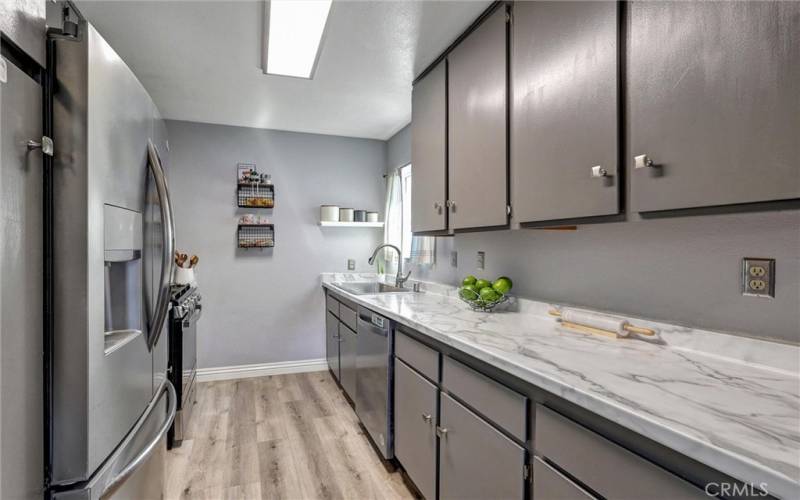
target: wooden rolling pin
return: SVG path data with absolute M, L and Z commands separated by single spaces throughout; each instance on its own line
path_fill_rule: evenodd
M 655 336 L 656 332 L 652 329 L 635 326 L 630 324 L 628 320 L 607 315 L 572 309 L 564 308 L 563 310 L 553 309 L 549 310 L 550 315 L 560 318 L 560 321 L 563 326 L 579 332 L 614 338 L 627 337 L 631 333 L 646 336 Z

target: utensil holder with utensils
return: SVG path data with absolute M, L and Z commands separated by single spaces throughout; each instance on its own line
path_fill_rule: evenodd
M 175 259 L 176 267 L 174 268 L 173 279 L 173 284 L 197 286 L 195 285 L 197 284 L 194 270 L 199 261 L 199 256 L 193 255 L 190 259 L 187 254 L 179 252 L 175 252 Z

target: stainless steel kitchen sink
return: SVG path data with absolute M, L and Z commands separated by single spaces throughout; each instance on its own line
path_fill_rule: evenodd
M 334 282 L 332 285 L 354 295 L 368 295 L 386 293 L 397 293 L 412 292 L 412 288 L 401 288 L 383 283 L 375 282 Z

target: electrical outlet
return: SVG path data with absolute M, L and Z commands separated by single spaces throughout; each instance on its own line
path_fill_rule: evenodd
M 356 266 L 355 260 L 353 259 L 348 259 L 347 262 L 347 269 L 351 271 L 354 271 Z
M 775 276 L 775 260 L 767 258 L 746 258 L 743 259 L 742 272 L 742 294 L 747 296 L 768 297 L 775 297 L 774 284 Z
M 477 253 L 477 257 L 476 266 L 478 270 L 484 270 L 485 268 L 485 252 L 483 251 L 478 251 Z
M 451 267 L 457 267 L 457 262 L 458 260 L 457 255 L 457 251 L 451 251 L 450 257 L 450 261 Z

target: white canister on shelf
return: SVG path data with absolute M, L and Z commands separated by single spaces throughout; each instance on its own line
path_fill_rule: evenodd
M 335 221 L 339 221 L 340 214 L 340 210 L 338 206 L 330 205 L 320 205 L 320 220 L 327 222 Z
M 376 212 L 367 212 L 366 219 L 367 222 L 378 222 L 378 213 Z
M 339 211 L 339 221 L 344 222 L 354 222 L 354 208 L 341 208 Z

